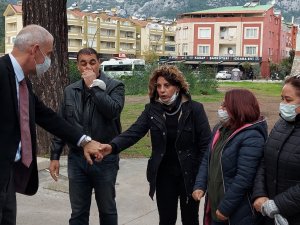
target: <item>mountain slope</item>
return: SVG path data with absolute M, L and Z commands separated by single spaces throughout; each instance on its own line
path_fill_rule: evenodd
M 117 6 L 126 11 L 127 15 L 136 15 L 148 17 L 152 16 L 159 17 L 175 18 L 178 14 L 186 12 L 196 11 L 211 8 L 221 7 L 226 6 L 230 6 L 243 5 L 251 0 L 100 0 L 80 0 L 80 4 L 83 9 L 87 7 L 88 4 L 92 5 L 93 10 L 100 9 L 109 9 Z M 275 8 L 282 11 L 283 15 L 288 20 L 290 20 L 292 16 L 300 20 L 300 0 L 275 0 Z M 68 0 L 68 5 L 79 1 L 73 0 Z M 261 4 L 267 4 L 270 0 L 261 0 Z

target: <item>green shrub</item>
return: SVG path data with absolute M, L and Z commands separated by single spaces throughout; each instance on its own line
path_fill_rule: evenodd
M 157 64 L 155 63 L 151 63 L 153 64 L 146 64 L 145 69 L 145 71 L 135 71 L 133 72 L 133 76 L 124 76 L 119 79 L 124 82 L 125 86 L 125 94 L 128 95 L 146 95 L 148 92 L 148 88 L 149 78 L 151 75 L 154 69 L 157 68 Z
M 214 77 L 215 76 L 214 71 L 214 69 L 205 65 L 199 65 L 195 68 L 188 66 L 184 64 L 181 64 L 177 65 L 179 68 L 184 74 L 188 83 L 189 83 L 190 87 L 190 93 L 193 95 L 205 95 L 217 93 L 217 90 L 218 84 Z
M 122 81 L 125 85 L 125 94 L 128 95 L 144 95 L 148 93 L 148 83 L 149 77 L 146 73 L 142 72 L 144 73 L 139 72 L 141 73 L 135 74 L 132 76 L 122 76 L 122 77 L 118 79 Z
M 77 66 L 76 61 L 72 60 L 69 60 L 69 75 L 70 83 L 74 83 L 76 81 L 81 79 L 81 75 L 77 68 Z

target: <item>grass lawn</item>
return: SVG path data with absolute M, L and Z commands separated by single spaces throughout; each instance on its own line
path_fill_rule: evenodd
M 258 96 L 262 97 L 267 96 L 280 96 L 282 85 L 281 83 L 260 83 L 248 81 L 244 81 L 240 82 L 219 82 L 219 86 L 218 89 L 220 90 L 217 94 L 211 95 L 192 95 L 193 100 L 205 103 L 208 102 L 221 102 L 224 96 L 224 91 L 233 88 L 245 88 L 250 90 L 254 92 Z M 124 131 L 134 122 L 144 109 L 144 106 L 147 101 L 144 100 L 148 98 L 146 98 L 136 101 L 137 96 L 127 96 L 127 100 L 124 107 L 121 117 L 122 127 Z M 121 153 L 121 157 L 149 157 L 151 152 L 151 146 L 149 133 L 137 143 L 133 146 L 129 148 Z
M 278 96 L 281 91 L 282 85 L 284 84 L 280 83 L 264 83 L 248 81 L 244 81 L 240 82 L 219 82 L 219 86 L 225 88 L 244 88 L 248 89 L 252 91 L 256 94 L 270 96 Z

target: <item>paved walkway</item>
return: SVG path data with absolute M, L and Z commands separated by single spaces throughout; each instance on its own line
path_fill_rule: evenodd
M 39 165 L 41 169 L 39 173 L 40 177 L 40 187 L 38 192 L 36 195 L 32 196 L 17 195 L 18 208 L 17 225 L 64 225 L 68 224 L 68 220 L 71 212 L 68 194 L 68 184 L 66 158 L 62 158 L 61 163 L 62 163 L 60 180 L 58 182 L 54 182 L 47 171 L 43 169 L 48 166 L 48 161 L 40 160 Z M 120 164 L 120 169 L 117 180 L 116 192 L 117 196 L 116 198 L 119 216 L 119 225 L 158 225 L 158 214 L 155 200 L 153 202 L 148 195 L 148 183 L 145 178 L 147 159 L 143 158 L 137 159 L 121 159 Z M 99 224 L 97 208 L 95 201 L 92 201 L 90 220 L 90 225 Z M 177 225 L 181 224 L 180 213 L 179 211 Z

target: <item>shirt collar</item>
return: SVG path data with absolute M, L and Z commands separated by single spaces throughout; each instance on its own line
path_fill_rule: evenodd
M 17 81 L 20 82 L 25 78 L 24 73 L 20 65 L 14 56 L 10 53 L 9 52 L 9 56 L 11 60 L 13 67 L 16 77 Z

